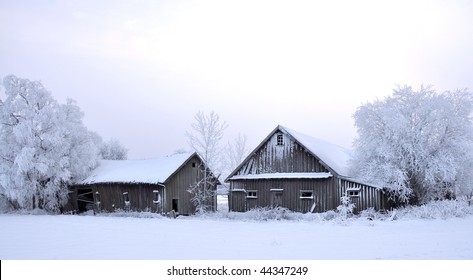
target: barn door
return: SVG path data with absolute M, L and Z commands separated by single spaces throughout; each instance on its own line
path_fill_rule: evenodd
M 282 190 L 271 190 L 271 207 L 275 208 L 277 207 L 281 207 L 282 205 L 282 194 L 283 194 Z
M 231 194 L 231 211 L 240 212 L 244 212 L 247 210 L 246 199 L 246 193 L 242 190 L 233 190 Z
M 89 210 L 94 210 L 94 200 L 93 193 L 92 189 L 78 189 L 77 191 L 77 195 L 78 211 L 81 212 L 85 212 Z

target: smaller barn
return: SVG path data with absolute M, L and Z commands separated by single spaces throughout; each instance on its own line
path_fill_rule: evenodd
M 344 148 L 279 125 L 272 131 L 225 180 L 230 183 L 229 200 L 229 210 L 241 212 L 260 207 L 282 207 L 299 212 L 323 212 L 336 209 L 340 204 L 340 198 L 345 195 L 349 196 L 356 206 L 355 212 L 371 208 L 378 210 L 388 208 L 388 202 L 381 188 L 358 180 L 350 176 L 347 168 L 352 152 Z
M 197 184 L 204 178 L 204 163 L 197 153 L 182 153 L 158 158 L 139 160 L 102 160 L 97 168 L 93 170 L 89 177 L 71 188 L 70 207 L 79 212 L 90 210 L 110 212 L 120 209 L 134 211 L 148 211 L 160 213 L 167 213 L 173 210 L 176 214 L 187 215 L 194 214 L 196 209 L 191 200 L 193 195 L 187 191 L 189 186 Z M 216 195 L 209 200 L 210 208 L 216 211 Z M 209 188 L 215 191 L 218 181 L 215 177 L 209 183 Z

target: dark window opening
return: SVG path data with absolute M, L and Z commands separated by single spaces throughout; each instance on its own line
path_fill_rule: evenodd
M 128 192 L 124 192 L 123 194 L 124 200 L 124 205 L 127 210 L 130 206 L 130 203 L 129 196 Z
M 283 138 L 283 134 L 278 134 L 277 137 L 277 144 L 278 146 L 282 146 L 284 143 Z
M 257 198 L 257 191 L 248 191 L 247 194 L 247 198 Z
M 195 168 L 196 167 L 196 163 L 194 162 L 192 162 L 192 167 Z
M 349 191 L 348 194 L 350 196 L 355 196 L 353 197 L 359 196 L 359 191 Z
M 301 198 L 308 198 L 312 199 L 313 197 L 313 192 L 311 191 L 301 191 L 300 199 Z

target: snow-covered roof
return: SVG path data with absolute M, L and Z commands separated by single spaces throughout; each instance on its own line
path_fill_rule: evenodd
M 289 179 L 287 178 L 294 179 L 319 179 L 332 177 L 332 174 L 329 172 L 309 172 L 305 173 L 270 173 L 254 174 L 240 175 L 236 175 L 228 179 L 231 180 L 242 180 L 263 179 Z
M 279 126 L 279 128 L 285 131 L 295 138 L 295 140 L 301 144 L 312 153 L 323 161 L 327 165 L 337 173 L 342 176 L 348 176 L 348 164 L 353 154 L 352 150 L 336 145 L 314 137 L 310 136 L 304 134 L 282 126 Z
M 280 125 L 278 125 L 253 151 L 226 179 L 230 180 L 242 177 L 236 174 L 242 167 L 254 154 L 259 148 L 267 142 L 270 137 L 279 130 L 284 133 L 287 134 L 306 149 L 310 153 L 321 160 L 321 161 L 329 170 L 333 171 L 338 175 L 351 180 L 349 173 L 349 167 L 348 169 L 349 162 L 353 155 L 353 151 L 349 149 L 336 145 L 314 137 L 304 134 Z M 250 175 L 244 175 L 247 177 Z M 296 176 L 291 178 L 297 178 Z
M 102 160 L 97 168 L 93 170 L 90 176 L 81 182 L 81 184 L 106 183 L 163 183 L 175 172 L 190 158 L 196 153 L 182 153 L 158 158 L 137 160 Z

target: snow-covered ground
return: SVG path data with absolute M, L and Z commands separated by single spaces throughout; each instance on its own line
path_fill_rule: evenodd
M 469 214 L 461 218 L 433 219 L 404 218 L 391 221 L 378 219 L 372 220 L 358 218 L 342 223 L 332 220 L 328 221 L 312 220 L 276 220 L 260 221 L 237 219 L 233 216 L 218 215 L 207 217 L 151 218 L 121 217 L 113 216 L 41 215 L 1 214 L 0 219 L 0 260 L 23 259 L 57 259 L 92 260 L 105 259 L 142 260 L 146 259 L 159 260 L 202 260 L 206 259 L 219 260 L 323 260 L 355 259 L 360 260 L 394 259 L 409 260 L 419 259 L 436 260 L 473 260 L 473 216 Z

